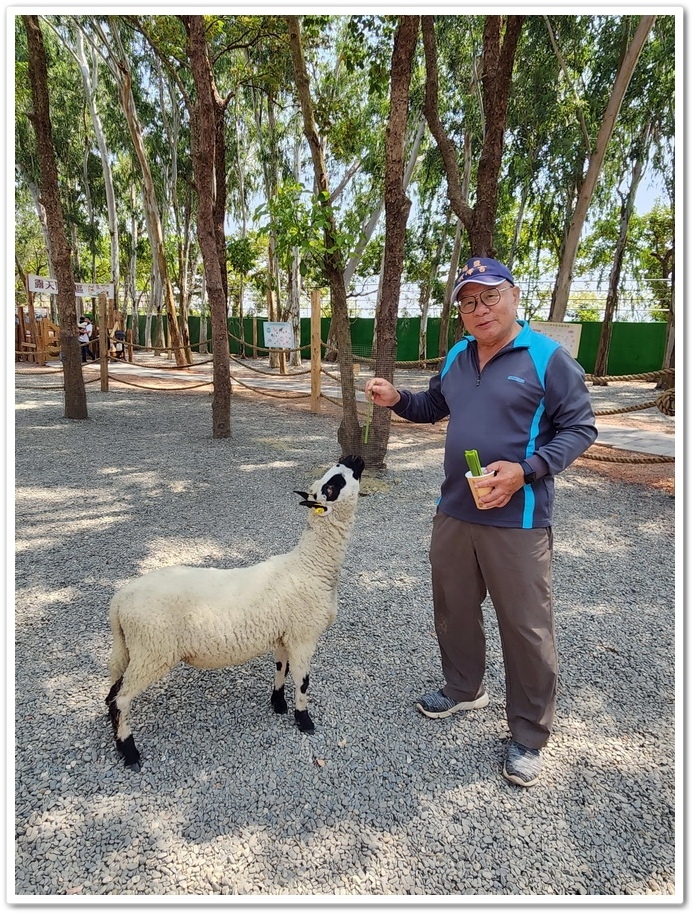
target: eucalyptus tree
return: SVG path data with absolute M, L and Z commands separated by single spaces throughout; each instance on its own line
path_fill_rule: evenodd
M 194 171 L 198 200 L 198 236 L 203 258 L 207 293 L 210 304 L 213 328 L 213 438 L 228 438 L 231 432 L 230 421 L 231 387 L 229 368 L 229 347 L 227 333 L 227 313 L 226 292 L 217 247 L 214 200 L 215 192 L 216 144 L 218 133 L 215 126 L 216 114 L 213 77 L 203 16 L 180 16 L 187 33 L 187 50 L 196 90 L 196 98 L 192 113 L 192 132 Z
M 612 87 L 595 134 L 587 137 L 589 144 L 583 177 L 577 191 L 577 195 L 567 232 L 563 240 L 560 263 L 554 287 L 549 317 L 549 321 L 562 321 L 565 316 L 575 260 L 590 203 L 602 166 L 609 141 L 619 114 L 622 102 L 641 53 L 656 17 L 652 15 L 641 16 L 625 39 L 620 51 Z M 625 17 L 622 24 L 629 25 L 631 17 Z
M 71 419 L 86 419 L 88 415 L 86 397 L 77 332 L 75 305 L 75 281 L 71 266 L 70 248 L 65 230 L 65 222 L 60 199 L 58 173 L 52 135 L 52 125 L 46 52 L 38 16 L 26 15 L 22 18 L 27 35 L 29 81 L 31 85 L 33 109 L 29 117 L 36 134 L 36 144 L 40 170 L 41 195 L 45 210 L 58 289 L 57 294 L 58 306 L 61 320 L 60 341 L 64 372 L 64 393 L 65 417 Z
M 81 92 L 76 91 L 74 74 L 61 57 L 59 44 L 54 34 L 49 29 L 42 35 L 47 58 L 50 62 L 50 92 L 61 101 L 61 118 L 56 119 L 52 127 L 52 140 L 56 153 L 56 165 L 59 175 L 59 191 L 71 249 L 73 272 L 78 280 L 94 279 L 81 269 L 81 248 L 88 246 L 93 253 L 99 232 L 88 217 L 88 202 L 97 191 L 90 184 L 93 178 L 92 169 L 85 167 L 89 149 L 82 127 L 84 102 Z M 15 171 L 18 182 L 27 188 L 33 200 L 37 218 L 46 239 L 49 274 L 54 277 L 53 262 L 43 206 L 39 198 L 39 170 L 35 138 L 26 115 L 27 101 L 31 96 L 25 70 L 23 78 L 17 73 L 15 99 Z M 26 38 L 20 17 L 15 17 L 17 66 L 22 70 Z
M 114 304 L 118 309 L 120 276 L 120 255 L 117 210 L 111 164 L 112 157 L 107 142 L 97 101 L 99 74 L 99 58 L 93 46 L 86 44 L 82 31 L 69 19 L 62 26 L 51 17 L 44 17 L 46 22 L 54 29 L 62 44 L 73 58 L 81 77 L 83 91 L 100 157 L 107 207 L 107 220 L 110 243 L 110 271 L 109 278 L 114 286 Z M 89 183 L 85 182 L 86 189 L 89 189 Z
M 376 323 L 375 375 L 393 381 L 396 352 L 396 333 L 407 224 L 411 203 L 404 188 L 406 135 L 409 110 L 409 91 L 420 24 L 418 16 L 401 16 L 395 31 L 391 67 L 389 116 L 386 128 L 385 157 L 385 241 L 383 279 Z M 391 415 L 391 408 L 375 407 L 371 426 L 366 437 L 364 455 L 367 466 L 383 467 L 388 444 Z
M 304 131 L 311 153 L 317 191 L 317 200 L 323 216 L 323 236 L 324 240 L 323 265 L 330 288 L 333 319 L 336 326 L 337 349 L 341 380 L 343 413 L 338 433 L 338 439 L 344 453 L 362 454 L 362 440 L 354 389 L 350 332 L 346 292 L 343 276 L 345 257 L 337 242 L 336 218 L 330 200 L 330 193 L 325 158 L 314 115 L 314 109 L 302 41 L 302 35 L 299 18 L 295 16 L 285 16 L 288 32 L 288 38 L 300 107 L 302 112 Z
M 429 127 L 442 157 L 447 180 L 447 192 L 451 207 L 462 223 L 467 234 L 471 254 L 487 256 L 493 253 L 493 241 L 497 207 L 499 178 L 503 154 L 503 142 L 507 119 L 507 111 L 517 47 L 525 16 L 484 16 L 482 40 L 480 75 L 479 79 L 483 117 L 483 135 L 476 173 L 476 200 L 472 208 L 462 192 L 462 181 L 457 148 L 445 128 L 439 112 L 439 65 L 434 16 L 422 16 L 422 29 L 426 66 L 425 112 Z
M 177 366 L 182 367 L 190 364 L 180 331 L 165 246 L 162 216 L 152 169 L 133 89 L 134 74 L 122 35 L 120 17 L 108 16 L 106 23 L 95 17 L 83 18 L 79 23 L 87 39 L 106 64 L 117 85 L 119 101 L 125 118 L 133 147 L 141 172 L 147 230 L 153 257 L 153 275 L 161 284 L 168 329 Z

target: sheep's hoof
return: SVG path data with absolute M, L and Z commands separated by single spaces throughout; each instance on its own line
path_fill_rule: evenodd
M 130 735 L 123 740 L 117 739 L 116 743 L 118 751 L 124 759 L 124 763 L 126 767 L 137 773 L 140 769 L 140 754 L 134 743 L 133 735 Z
M 313 734 L 315 729 L 314 724 L 307 711 L 303 710 L 299 711 L 295 709 L 295 720 L 300 730 L 304 733 Z
M 283 687 L 272 691 L 271 703 L 275 712 L 279 714 L 287 713 L 288 707 L 284 694 Z

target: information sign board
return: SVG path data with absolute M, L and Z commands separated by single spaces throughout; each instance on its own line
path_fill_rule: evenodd
M 263 324 L 265 348 L 274 349 L 292 349 L 294 346 L 294 337 L 291 322 L 272 322 L 268 321 Z
M 531 321 L 530 325 L 532 329 L 544 334 L 564 346 L 573 358 L 577 359 L 581 333 L 581 324 L 561 322 L 535 321 Z

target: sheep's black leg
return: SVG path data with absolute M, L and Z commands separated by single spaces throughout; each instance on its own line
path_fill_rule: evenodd
M 285 697 L 285 681 L 289 668 L 286 649 L 278 647 L 275 654 L 276 660 L 276 672 L 274 682 L 274 687 L 271 698 L 271 703 L 275 712 L 279 714 L 287 713 L 288 709 L 287 703 Z
M 118 693 L 121 687 L 123 679 L 122 677 L 119 677 L 117 681 L 113 684 L 105 700 L 106 705 L 109 706 Z
M 140 758 L 140 754 L 135 745 L 132 734 L 129 734 L 124 740 L 116 738 L 116 744 L 119 754 L 123 757 L 125 766 L 136 772 L 141 771 Z
M 296 708 L 294 713 L 296 722 L 301 731 L 307 733 L 313 733 L 315 729 L 314 724 L 306 708 L 302 709 Z M 306 706 L 306 698 L 309 682 L 309 675 L 307 674 L 303 679 L 300 687 L 298 693 L 302 695 Z M 296 707 L 301 704 L 296 702 Z
M 118 731 L 120 719 L 120 711 L 115 701 L 122 684 L 123 677 L 120 677 L 112 686 L 105 700 L 108 707 L 108 712 L 112 727 L 114 738 L 118 742 Z
M 118 693 L 122 679 L 118 680 L 112 687 L 107 698 L 110 718 L 117 750 L 124 760 L 124 764 L 136 772 L 140 770 L 140 755 L 134 743 L 133 735 L 129 734 L 123 738 L 119 737 L 119 733 L 123 731 L 121 711 L 118 704 Z

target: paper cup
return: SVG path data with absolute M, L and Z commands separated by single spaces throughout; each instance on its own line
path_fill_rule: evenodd
M 467 471 L 465 476 L 468 480 L 471 491 L 476 505 L 478 509 L 483 510 L 491 508 L 480 504 L 479 498 L 486 495 L 491 492 L 492 487 L 482 487 L 478 488 L 474 486 L 473 480 L 480 480 L 487 477 L 494 477 L 496 472 L 487 472 L 475 478 L 471 471 Z

